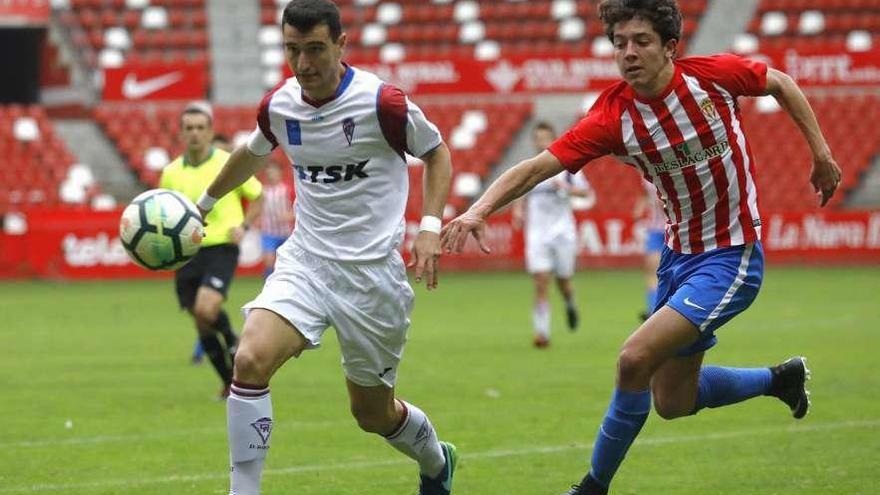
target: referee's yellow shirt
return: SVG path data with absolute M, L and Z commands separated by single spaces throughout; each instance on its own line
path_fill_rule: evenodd
M 181 155 L 163 169 L 158 187 L 174 190 L 182 193 L 195 203 L 199 197 L 219 173 L 230 156 L 227 152 L 214 148 L 206 160 L 197 164 L 191 164 L 186 161 L 185 155 Z M 241 199 L 254 200 L 262 194 L 262 185 L 254 176 L 220 199 L 207 216 L 206 235 L 202 242 L 202 247 L 231 243 L 231 230 L 242 223 L 245 218 Z

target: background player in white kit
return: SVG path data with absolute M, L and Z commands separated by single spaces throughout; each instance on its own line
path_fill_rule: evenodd
M 438 441 L 433 425 L 419 408 L 395 398 L 394 387 L 414 298 L 398 248 L 405 230 L 403 215 L 408 193 L 408 176 L 404 151 L 425 161 L 425 195 L 422 224 L 412 250 L 416 281 L 424 275 L 429 289 L 436 287 L 441 209 L 445 204 L 451 173 L 450 154 L 435 126 L 398 90 L 370 74 L 340 62 L 346 42 L 336 5 L 326 0 L 294 0 L 285 7 L 281 24 L 286 57 L 295 76 L 282 83 L 263 98 L 256 128 L 245 146 L 238 148 L 197 204 L 203 210 L 263 167 L 275 146 L 281 146 L 289 158 L 295 159 L 296 225 L 293 234 L 278 250 L 275 270 L 256 299 L 245 305 L 246 319 L 235 362 L 232 391 L 227 404 L 231 465 L 231 495 L 257 494 L 274 421 L 268 383 L 274 372 L 289 359 L 320 345 L 322 334 L 331 324 L 336 329 L 353 414 L 362 430 L 382 435 L 395 448 L 418 462 L 421 472 L 420 495 L 449 495 L 456 458 L 453 445 Z
M 565 171 L 539 184 L 522 200 L 516 202 L 512 208 L 514 228 L 526 227 L 526 269 L 534 277 L 535 297 L 532 315 L 535 347 L 544 348 L 550 344 L 551 320 L 548 297 L 548 288 L 551 278 L 555 275 L 557 286 L 565 302 L 568 328 L 572 331 L 577 329 L 579 317 L 571 280 L 575 272 L 577 249 L 577 238 L 576 225 L 572 209 L 571 198 L 582 198 L 585 210 L 595 205 L 595 193 L 582 173 L 572 174 Z M 554 128 L 547 122 L 538 122 L 532 130 L 532 140 L 537 153 L 544 151 L 557 137 Z

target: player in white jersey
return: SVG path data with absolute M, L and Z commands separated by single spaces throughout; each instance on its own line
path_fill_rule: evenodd
M 231 495 L 257 494 L 274 421 L 268 383 L 274 372 L 288 360 L 320 345 L 324 331 L 331 325 L 336 328 L 353 416 L 362 430 L 382 435 L 392 447 L 419 462 L 421 495 L 449 495 L 456 458 L 454 446 L 440 441 L 424 411 L 395 397 L 394 388 L 414 298 L 399 250 L 404 234 L 403 214 L 408 194 L 407 152 L 425 161 L 424 217 L 411 254 L 417 283 L 424 277 L 429 290 L 437 287 L 440 221 L 451 177 L 450 154 L 437 129 L 402 92 L 373 75 L 341 63 L 347 37 L 341 28 L 338 7 L 326 0 L 293 0 L 284 8 L 281 24 L 286 59 L 295 76 L 283 82 L 263 98 L 255 129 L 246 144 L 235 151 L 225 167 L 197 204 L 203 210 L 259 170 L 275 147 L 280 146 L 295 165 L 296 223 L 293 234 L 278 251 L 275 269 L 257 298 L 245 305 L 246 319 L 234 366 L 232 393 L 227 402 L 231 471 Z
M 595 203 L 595 193 L 582 173 L 572 174 L 565 171 L 537 185 L 524 200 L 515 202 L 513 209 L 513 224 L 516 229 L 525 224 L 526 256 L 526 269 L 534 277 L 535 297 L 532 315 L 534 333 L 533 344 L 538 348 L 549 347 L 551 320 L 548 298 L 548 287 L 551 279 L 555 276 L 556 284 L 565 301 L 568 328 L 573 332 L 577 329 L 579 317 L 571 279 L 575 271 L 577 248 L 577 233 L 572 207 L 572 198 L 583 198 L 585 208 L 591 208 Z M 537 152 L 544 151 L 556 138 L 555 129 L 547 122 L 538 122 L 532 130 L 533 145 Z

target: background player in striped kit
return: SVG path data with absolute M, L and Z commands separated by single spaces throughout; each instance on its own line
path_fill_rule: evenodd
M 567 326 L 572 331 L 576 331 L 579 321 L 579 315 L 571 279 L 575 272 L 577 249 L 577 231 L 571 203 L 572 198 L 582 198 L 586 210 L 595 204 L 595 193 L 582 173 L 572 174 L 566 171 L 537 185 L 527 197 L 515 203 L 512 211 L 514 228 L 525 226 L 527 271 L 534 277 L 535 297 L 532 315 L 534 333 L 533 344 L 538 348 L 544 348 L 550 345 L 551 318 L 548 297 L 548 288 L 551 278 L 555 277 L 557 286 L 565 301 Z M 549 122 L 540 122 L 532 129 L 532 142 L 537 153 L 547 148 L 557 137 L 555 130 Z
M 681 32 L 681 14 L 674 0 L 603 0 L 599 5 L 599 16 L 614 47 L 615 60 L 624 80 L 604 91 L 586 116 L 546 151 L 507 170 L 469 210 L 444 227 L 442 246 L 449 251 L 460 251 L 472 233 L 485 253 L 485 217 L 562 170 L 576 171 L 595 158 L 610 154 L 636 169 L 655 186 L 668 208 L 667 242 L 661 259 L 656 312 L 627 339 L 618 357 L 616 387 L 595 442 L 590 472 L 567 495 L 605 494 L 630 445 L 641 430 L 653 404 L 660 417 L 671 419 L 694 414 L 703 408 L 726 406 L 765 394 L 782 400 L 798 420 L 807 413 L 810 401 L 804 384 L 809 375 L 803 358 L 793 358 L 773 368 L 734 368 L 702 365 L 704 353 L 716 343 L 715 330 L 748 307 L 756 297 L 762 281 L 763 264 L 754 162 L 743 131 L 737 97 L 772 95 L 798 126 L 814 156 L 809 179 L 823 207 L 839 186 L 841 175 L 809 104 L 795 82 L 785 74 L 760 63 L 729 55 L 675 59 Z
M 276 258 L 276 251 L 286 240 L 292 232 L 295 217 L 293 207 L 293 194 L 291 188 L 283 180 L 282 172 L 278 164 L 273 161 L 266 166 L 263 184 L 263 204 L 259 221 L 261 238 L 262 257 L 264 269 L 264 277 L 268 277 L 272 273 Z
M 660 262 L 661 255 L 665 241 L 665 232 L 666 216 L 662 203 L 658 200 L 656 188 L 649 181 L 641 180 L 645 193 L 638 197 L 633 212 L 634 219 L 643 222 L 644 229 L 643 248 L 643 271 L 645 282 L 645 310 L 639 314 L 642 321 L 646 320 L 654 310 L 658 283 L 657 272 Z
M 243 307 L 247 315 L 234 366 L 234 380 L 227 408 L 231 471 L 230 495 L 253 495 L 259 493 L 264 460 L 269 451 L 274 419 L 268 381 L 285 362 L 321 345 L 323 334 L 330 325 L 336 329 L 352 414 L 363 431 L 381 435 L 391 446 L 419 463 L 421 495 L 450 495 L 456 459 L 455 446 L 441 441 L 424 411 L 395 397 L 396 378 L 408 330 L 414 297 L 399 250 L 405 231 L 404 213 L 409 181 L 405 152 L 425 162 L 423 219 L 411 252 L 417 283 L 424 277 L 429 290 L 437 287 L 440 222 L 452 173 L 450 154 L 437 129 L 403 93 L 371 73 L 344 64 L 341 57 L 347 41 L 336 5 L 326 0 L 292 0 L 284 9 L 281 24 L 285 55 L 294 75 L 263 97 L 256 126 L 246 145 L 238 148 L 196 205 L 208 212 L 214 203 L 265 165 L 273 149 L 280 146 L 294 165 L 297 221 L 293 235 L 279 248 L 275 269 L 256 298 Z

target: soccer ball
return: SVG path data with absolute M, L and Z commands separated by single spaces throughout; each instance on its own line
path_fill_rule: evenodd
M 165 189 L 153 189 L 139 195 L 125 208 L 120 219 L 120 239 L 127 253 L 135 263 L 150 270 L 174 270 L 184 265 L 198 252 L 204 233 L 204 223 L 195 205 L 181 193 Z

